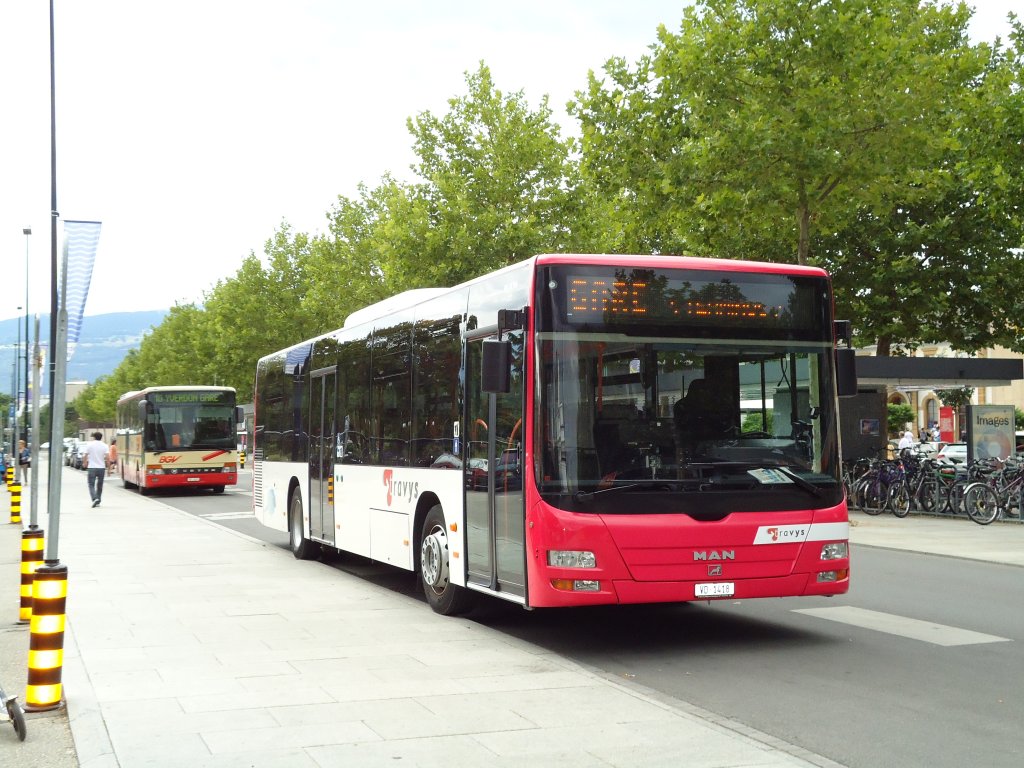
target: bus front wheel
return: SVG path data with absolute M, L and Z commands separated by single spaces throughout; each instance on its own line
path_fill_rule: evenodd
M 303 511 L 301 495 L 295 490 L 291 496 L 289 507 L 289 530 L 290 548 L 295 558 L 302 560 L 312 559 L 314 555 L 314 543 L 303 536 Z
M 422 530 L 419 574 L 428 604 L 434 611 L 443 615 L 456 615 L 467 612 L 472 606 L 472 595 L 464 588 L 452 584 L 450 580 L 450 554 L 443 510 L 440 505 L 435 505 L 427 513 Z

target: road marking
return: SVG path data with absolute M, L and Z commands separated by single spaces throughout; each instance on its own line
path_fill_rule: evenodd
M 995 636 L 950 626 L 913 619 L 907 617 L 848 606 L 838 606 L 825 608 L 797 609 L 794 612 L 921 641 L 943 646 L 957 646 L 1011 641 L 1010 638 Z
M 237 512 L 235 513 L 218 513 L 204 514 L 198 515 L 204 519 L 215 520 L 222 520 L 237 519 L 252 518 L 256 516 L 251 512 Z

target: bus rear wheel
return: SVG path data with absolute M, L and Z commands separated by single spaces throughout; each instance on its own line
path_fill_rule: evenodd
M 224 493 L 225 489 L 225 486 L 214 486 L 213 485 L 212 490 L 214 494 L 219 494 Z
M 443 510 L 440 505 L 435 505 L 427 513 L 422 529 L 419 575 L 428 604 L 434 611 L 443 615 L 457 615 L 467 612 L 473 605 L 472 594 L 464 588 L 452 584 L 450 580 L 450 554 Z
M 295 558 L 302 560 L 312 559 L 315 554 L 314 543 L 305 537 L 303 533 L 303 510 L 301 496 L 298 491 L 293 491 L 290 498 L 289 507 L 289 532 L 290 548 Z

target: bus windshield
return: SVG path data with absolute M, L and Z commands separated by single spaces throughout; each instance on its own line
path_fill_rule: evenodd
M 549 297 L 538 335 L 538 385 L 535 462 L 538 486 L 547 503 L 581 513 L 686 513 L 699 519 L 718 519 L 733 512 L 819 508 L 841 503 L 833 366 L 833 346 L 818 320 L 828 284 L 785 287 L 781 279 L 767 278 L 753 290 L 732 290 L 732 306 L 753 316 L 710 323 L 705 313 L 724 310 L 725 304 L 703 303 L 700 315 L 680 318 L 672 309 L 689 301 L 685 291 L 663 292 L 657 303 L 632 305 L 648 311 L 619 315 L 616 303 L 600 295 L 589 303 L 574 300 L 572 292 Z M 764 284 L 778 295 L 774 315 L 755 297 Z M 574 276 L 550 274 L 543 290 L 556 294 L 561 285 L 572 285 Z M 671 273 L 661 285 L 695 285 Z M 575 282 L 589 290 L 602 279 L 593 275 Z M 717 284 L 704 276 L 701 285 Z
M 227 393 L 184 392 L 180 393 L 152 393 L 149 397 L 151 409 L 147 417 L 145 433 L 145 450 L 172 450 L 205 449 L 235 450 L 236 438 L 233 427 L 233 417 L 234 403 Z

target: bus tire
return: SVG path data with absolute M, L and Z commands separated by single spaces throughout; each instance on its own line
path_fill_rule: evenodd
M 148 496 L 152 493 L 152 489 L 140 484 L 138 487 L 139 491 L 142 496 Z
M 316 553 L 313 542 L 303 536 L 303 512 L 301 496 L 297 491 L 293 491 L 290 497 L 289 506 L 289 538 L 290 548 L 295 558 L 302 560 L 312 559 Z
M 214 494 L 219 494 L 224 493 L 225 489 L 225 486 L 221 485 L 218 486 L 214 486 L 213 485 L 212 490 Z
M 419 576 L 427 602 L 434 611 L 443 615 L 458 615 L 466 612 L 472 608 L 473 596 L 469 591 L 450 582 L 450 555 L 445 520 L 442 507 L 435 504 L 427 513 L 423 524 L 419 560 Z

